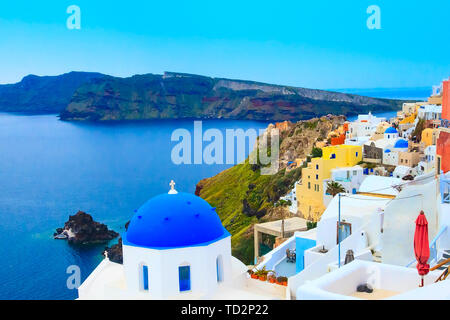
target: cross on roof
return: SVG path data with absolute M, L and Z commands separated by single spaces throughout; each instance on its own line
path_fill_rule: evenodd
M 170 184 L 169 184 L 171 188 L 169 192 L 169 194 L 176 194 L 178 193 L 175 189 L 176 182 L 175 184 L 174 180 L 171 180 Z

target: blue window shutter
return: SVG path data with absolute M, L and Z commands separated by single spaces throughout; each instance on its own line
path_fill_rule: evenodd
M 179 288 L 181 292 L 191 290 L 190 268 L 189 266 L 188 266 L 180 266 L 179 269 Z
M 142 266 L 143 288 L 146 292 L 147 291 L 149 290 L 148 271 L 148 266 L 144 265 Z

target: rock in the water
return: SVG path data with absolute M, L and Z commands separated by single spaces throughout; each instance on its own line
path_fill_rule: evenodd
M 123 264 L 123 257 L 122 242 L 122 238 L 119 238 L 118 243 L 110 247 L 106 247 L 105 250 L 108 254 L 108 256 L 109 260 L 116 263 Z M 125 225 L 125 230 L 127 231 L 130 221 L 128 221 Z
M 118 243 L 110 247 L 108 247 L 104 250 L 108 253 L 108 256 L 109 260 L 116 263 L 123 264 L 123 259 L 122 242 L 122 238 L 119 238 Z
M 67 239 L 69 243 L 78 244 L 86 244 L 106 242 L 115 238 L 119 235 L 117 232 L 108 229 L 108 227 L 104 224 L 94 221 L 91 215 L 81 211 L 74 215 L 69 217 L 69 220 L 65 223 L 64 228 L 58 228 L 56 231 L 55 238 L 63 234 L 67 235 Z

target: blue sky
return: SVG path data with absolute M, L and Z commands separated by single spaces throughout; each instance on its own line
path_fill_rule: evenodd
M 0 83 L 18 82 L 26 74 L 55 75 L 74 70 L 83 71 L 96 71 L 118 76 L 174 71 L 315 88 L 362 88 L 431 86 L 450 76 L 450 1 L 446 0 L 395 0 L 334 0 L 258 1 L 215 0 L 201 1 L 137 1 L 75 0 L 41 1 L 17 0 L 0 2 Z M 375 4 L 381 8 L 381 30 L 370 30 L 366 27 L 367 7 Z M 81 8 L 81 30 L 66 29 L 67 7 L 74 4 Z

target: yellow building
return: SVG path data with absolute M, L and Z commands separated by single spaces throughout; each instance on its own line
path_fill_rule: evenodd
M 404 119 L 399 122 L 401 124 L 414 123 L 417 116 L 417 112 L 414 112 L 414 113 L 410 115 L 405 117 Z
M 437 136 L 437 129 L 427 128 L 422 131 L 421 141 L 425 144 L 425 147 L 436 144 Z
M 303 217 L 311 220 L 318 221 L 325 209 L 323 198 L 324 197 L 323 180 L 331 178 L 331 169 L 346 167 L 352 167 L 362 160 L 362 147 L 350 145 L 337 145 L 323 148 L 323 156 L 320 158 L 313 158 L 306 168 L 302 169 L 302 184 L 297 184 L 296 191 L 298 202 L 298 209 Z

